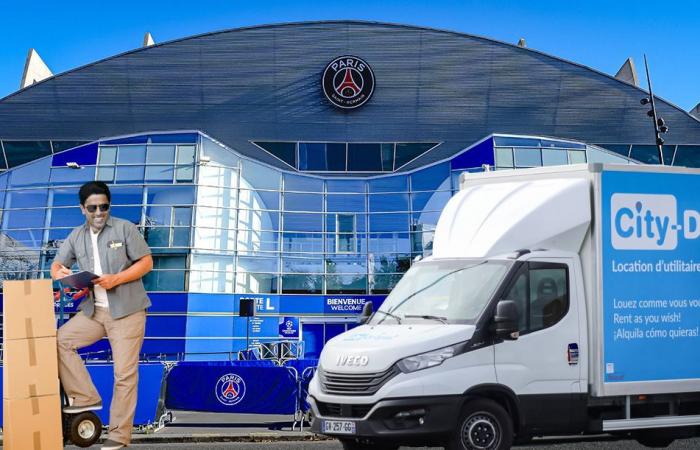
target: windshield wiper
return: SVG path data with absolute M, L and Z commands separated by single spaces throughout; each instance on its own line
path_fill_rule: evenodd
M 387 312 L 382 310 L 378 310 L 375 312 L 380 313 L 395 319 L 399 325 L 400 323 L 401 325 L 401 317 L 398 316 L 389 312 Z M 380 323 L 384 320 L 383 319 L 382 320 L 377 323 Z
M 441 322 L 442 323 L 448 323 L 448 321 L 447 317 L 438 316 L 430 315 L 404 315 L 404 318 L 420 318 L 428 320 L 436 320 Z

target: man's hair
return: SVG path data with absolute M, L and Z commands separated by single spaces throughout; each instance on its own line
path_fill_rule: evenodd
M 89 196 L 96 194 L 98 195 L 102 194 L 106 195 L 107 199 L 111 202 L 111 196 L 110 191 L 108 187 L 104 182 L 98 181 L 91 181 L 82 185 L 79 191 L 80 204 L 84 205 Z

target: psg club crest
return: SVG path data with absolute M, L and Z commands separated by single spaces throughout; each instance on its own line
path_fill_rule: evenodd
M 362 59 L 352 56 L 343 56 L 335 59 L 328 64 L 323 73 L 322 80 L 323 90 L 326 97 L 334 106 L 344 109 L 352 109 L 360 106 L 367 102 L 372 95 L 375 83 L 374 75 L 369 65 Z
M 220 377 L 216 384 L 215 391 L 216 396 L 219 402 L 227 406 L 232 406 L 241 402 L 245 396 L 246 388 L 244 380 L 237 374 L 230 373 Z

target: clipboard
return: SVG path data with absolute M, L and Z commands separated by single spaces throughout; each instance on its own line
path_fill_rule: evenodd
M 62 285 L 70 287 L 77 289 L 82 289 L 86 287 L 92 288 L 93 286 L 92 280 L 98 278 L 99 276 L 91 272 L 87 271 L 82 271 L 77 273 L 64 277 L 58 280 Z

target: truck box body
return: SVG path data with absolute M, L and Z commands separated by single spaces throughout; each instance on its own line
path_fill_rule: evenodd
M 414 264 L 378 310 L 362 325 L 329 341 L 321 354 L 319 369 L 309 388 L 316 431 L 341 437 L 350 449 L 351 442 L 416 443 L 423 437 L 445 439 L 448 448 L 480 448 L 486 439 L 498 439 L 483 448 L 509 448 L 512 437 L 630 431 L 642 442 L 657 444 L 697 428 L 700 423 L 700 224 L 700 170 L 651 166 L 590 164 L 461 175 L 460 190 L 445 206 L 436 228 L 432 256 Z M 475 418 L 494 417 L 490 431 L 470 444 L 462 441 L 478 435 L 465 432 L 473 412 Z

